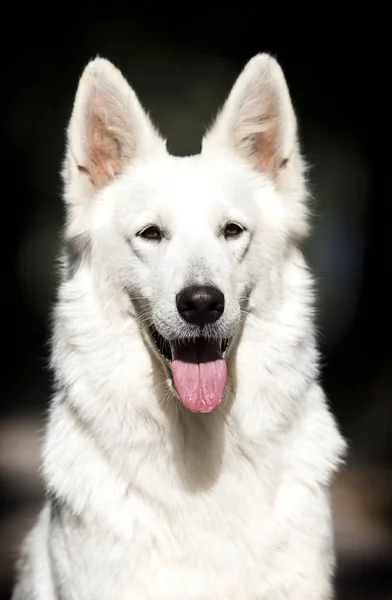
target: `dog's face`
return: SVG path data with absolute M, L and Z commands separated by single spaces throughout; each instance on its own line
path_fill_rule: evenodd
M 202 157 L 183 159 L 168 157 L 142 166 L 125 178 L 119 190 L 117 213 L 114 218 L 117 230 L 126 241 L 128 253 L 132 255 L 132 268 L 123 271 L 127 281 L 122 281 L 132 297 L 146 299 L 148 303 L 140 302 L 158 333 L 168 341 L 204 336 L 224 340 L 231 337 L 236 330 L 240 319 L 240 300 L 246 296 L 247 278 L 241 278 L 240 264 L 244 261 L 251 242 L 254 222 L 258 221 L 258 212 L 252 202 L 244 202 L 247 193 L 252 198 L 249 190 L 236 186 L 236 178 L 224 165 L 212 168 Z M 142 205 L 130 210 L 128 193 L 135 197 L 143 198 Z
M 276 61 L 262 54 L 251 61 L 237 81 L 215 125 L 204 139 L 202 153 L 192 158 L 170 157 L 128 84 L 111 64 L 101 59 L 91 62 L 81 79 L 69 130 L 68 153 L 64 171 L 68 209 L 68 239 L 89 248 L 89 268 L 94 269 L 100 290 L 105 287 L 104 299 L 125 294 L 131 306 L 125 318 L 136 318 L 143 333 L 172 374 L 175 388 L 186 408 L 199 412 L 209 412 L 220 404 L 227 379 L 225 355 L 239 330 L 255 286 L 262 286 L 266 297 L 270 295 L 289 240 L 304 233 L 306 226 L 304 207 L 298 200 L 303 194 L 301 165 L 296 151 L 295 119 L 282 73 Z

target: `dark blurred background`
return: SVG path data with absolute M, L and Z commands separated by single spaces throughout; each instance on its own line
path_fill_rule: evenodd
M 310 165 L 310 182 L 313 195 L 313 232 L 305 251 L 317 277 L 320 342 L 323 358 L 323 381 L 330 403 L 351 446 L 347 465 L 335 482 L 333 499 L 338 557 L 337 600 L 381 600 L 392 599 L 392 355 L 390 345 L 391 211 L 389 137 L 387 46 L 384 23 L 388 15 L 373 3 L 347 8 L 317 3 L 317 10 L 281 4 L 248 3 L 205 5 L 199 3 L 174 6 L 150 3 L 138 8 L 132 3 L 99 5 L 80 1 L 79 5 L 3 5 L 2 12 L 1 126 L 2 204 L 2 291 L 3 339 L 0 411 L 0 600 L 9 598 L 13 562 L 19 544 L 40 505 L 39 443 L 50 392 L 50 377 L 47 369 L 50 311 L 56 279 L 55 261 L 63 215 L 59 172 L 63 155 L 65 130 L 79 76 L 87 61 L 98 54 L 109 58 L 123 71 L 167 139 L 169 149 L 175 154 L 198 152 L 201 137 L 246 61 L 259 51 L 272 52 L 284 68 L 299 119 L 303 149 Z

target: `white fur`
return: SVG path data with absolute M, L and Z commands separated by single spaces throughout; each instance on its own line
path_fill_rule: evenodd
M 13 600 L 32 598 L 39 600 L 164 600 L 327 600 L 333 596 L 331 579 L 334 565 L 329 486 L 345 448 L 318 382 L 318 360 L 314 336 L 312 281 L 298 245 L 307 231 L 306 189 L 296 133 L 296 122 L 284 76 L 274 58 L 259 54 L 249 62 L 203 144 L 202 155 L 184 158 L 170 157 L 135 95 L 118 71 L 102 58 L 89 63 L 81 79 L 70 124 L 64 176 L 67 213 L 65 240 L 79 236 L 89 246 L 73 273 L 67 275 L 66 259 L 54 317 L 53 362 L 57 383 L 46 432 L 43 469 L 49 500 L 26 544 Z M 229 379 L 222 405 L 209 415 L 186 412 L 173 388 L 168 368 L 151 342 L 144 324 L 152 323 L 167 340 L 193 334 L 177 312 L 174 297 L 189 284 L 214 284 L 224 292 L 226 305 L 214 334 L 232 339 L 226 359 Z M 150 223 L 161 226 L 166 236 L 157 244 L 135 234 Z M 231 220 L 247 228 L 237 239 L 227 240 L 219 232 Z

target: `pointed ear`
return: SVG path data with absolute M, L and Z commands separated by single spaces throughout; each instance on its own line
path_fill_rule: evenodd
M 281 68 L 274 58 L 266 54 L 259 54 L 249 61 L 235 83 L 232 90 L 215 123 L 203 140 L 203 152 L 216 151 L 217 148 L 234 150 L 240 156 L 251 163 L 256 170 L 263 172 L 275 180 L 287 164 L 296 148 L 296 120 L 287 85 Z
M 79 204 L 84 200 L 90 198 L 99 190 L 120 175 L 133 159 L 165 150 L 165 143 L 159 136 L 139 102 L 134 92 L 122 75 L 108 60 L 97 58 L 87 65 L 80 80 L 68 129 L 66 158 L 63 173 L 65 184 L 65 198 L 67 202 Z

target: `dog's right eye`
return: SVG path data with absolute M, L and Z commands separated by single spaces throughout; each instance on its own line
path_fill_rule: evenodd
M 244 228 L 240 225 L 236 223 L 232 222 L 231 222 L 227 224 L 224 230 L 224 235 L 226 239 L 237 237 L 244 231 Z
M 144 229 L 140 231 L 137 235 L 144 238 L 145 239 L 149 240 L 160 241 L 162 236 L 161 232 L 159 228 L 155 226 L 149 226 Z

